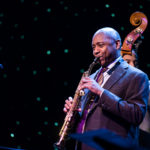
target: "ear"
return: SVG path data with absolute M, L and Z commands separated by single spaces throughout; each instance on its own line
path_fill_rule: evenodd
M 116 49 L 120 49 L 121 47 L 121 41 L 120 40 L 116 40 Z

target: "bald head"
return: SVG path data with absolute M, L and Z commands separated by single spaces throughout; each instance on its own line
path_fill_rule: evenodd
M 119 40 L 121 44 L 121 38 L 118 32 L 114 29 L 110 27 L 105 27 L 103 28 L 102 28 L 96 31 L 93 37 L 98 34 L 103 34 L 109 38 L 116 41 Z

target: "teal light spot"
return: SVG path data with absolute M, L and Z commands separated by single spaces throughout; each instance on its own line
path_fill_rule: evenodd
M 19 25 L 18 24 L 14 24 L 14 27 L 17 28 L 18 28 Z
M 56 122 L 55 121 L 54 126 L 58 126 L 58 122 Z
M 144 36 L 141 36 L 141 39 L 144 39 Z
M 7 74 L 3 74 L 3 78 L 7 79 L 5 78 L 7 78 Z
M 38 17 L 34 17 L 34 19 L 32 20 L 37 21 L 38 19 Z
M 19 145 L 17 145 L 17 149 L 21 149 L 21 146 Z
M 129 3 L 129 6 L 132 7 L 134 5 L 131 3 Z
M 84 73 L 84 69 L 82 69 L 81 68 L 80 73 Z
M 46 55 L 48 55 L 52 54 L 51 53 L 50 49 L 49 51 L 48 49 L 46 53 L 48 54 Z
M 74 13 L 74 17 L 75 15 L 76 17 L 80 15 L 78 13 Z
M 20 121 L 16 121 L 16 124 L 19 125 L 20 125 Z
M 20 71 L 20 67 L 18 67 L 17 66 L 16 71 Z
M 147 67 L 150 68 L 150 64 L 147 64 Z
M 10 39 L 13 40 L 14 40 L 14 36 L 10 36 Z
M 21 56 L 22 60 L 25 60 L 26 56 Z
M 38 5 L 39 5 L 39 2 L 37 1 L 33 4 Z
M 47 8 L 47 12 L 50 13 L 51 12 L 51 8 Z
M 0 25 L 4 22 L 0 21 Z
M 20 0 L 21 3 L 24 3 L 24 0 Z
M 51 70 L 50 66 L 49 68 L 48 66 L 46 69 L 47 72 L 50 72 Z
M 106 4 L 105 7 L 108 8 L 111 6 L 108 4 Z
M 63 38 L 59 37 L 61 38 L 58 38 L 58 41 L 61 42 L 63 41 Z
M 44 125 L 48 125 L 48 122 L 46 121 L 44 121 Z
M 4 17 L 4 14 L 2 13 L 0 13 L 0 17 Z
M 68 7 L 66 6 L 65 5 L 64 10 L 68 10 Z
M 143 6 L 141 5 L 138 7 L 141 9 L 143 9 Z
M 13 132 L 12 134 L 11 132 L 10 137 L 14 138 L 15 136 Z
M 24 35 L 21 35 L 20 38 L 21 39 L 23 40 L 24 39 Z
M 124 27 L 122 25 L 121 30 L 124 31 Z
M 38 102 L 42 100 L 40 99 L 42 98 L 38 97 L 36 99 Z
M 4 47 L 0 47 L 0 52 L 3 48 Z
M 115 17 L 115 14 L 113 13 L 110 14 L 112 15 L 110 16 Z
M 64 86 L 67 86 L 68 84 L 68 82 L 66 80 L 64 83 Z
M 64 1 L 60 1 L 60 4 L 63 5 L 64 3 Z
M 96 7 L 95 12 L 99 12 L 99 8 L 98 10 Z
M 33 70 L 33 75 L 36 75 L 37 73 L 37 71 L 35 70 Z
M 38 135 L 42 135 L 42 132 L 40 131 L 37 132 Z
M 47 106 L 43 108 L 45 109 L 43 110 L 48 111 L 48 107 Z
M 68 53 L 69 51 L 70 50 L 66 49 L 65 48 L 64 53 Z

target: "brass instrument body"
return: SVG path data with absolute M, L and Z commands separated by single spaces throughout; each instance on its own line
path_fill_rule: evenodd
M 78 90 L 79 88 L 79 86 L 83 77 L 88 77 L 91 73 L 91 71 L 95 64 L 97 64 L 99 58 L 95 58 L 93 62 L 90 65 L 88 70 L 84 72 L 79 83 L 74 95 L 74 96 L 71 108 L 70 109 L 67 113 L 65 118 L 64 121 L 63 125 L 59 133 L 59 137 L 60 137 L 58 142 L 55 143 L 54 146 L 55 147 L 61 150 L 65 149 L 65 142 L 67 141 L 68 137 L 68 135 L 73 128 L 74 126 L 74 124 L 76 120 L 75 117 L 76 119 L 76 114 L 78 113 L 77 110 L 79 108 L 80 104 L 81 97 L 84 95 L 84 91 L 82 90 Z

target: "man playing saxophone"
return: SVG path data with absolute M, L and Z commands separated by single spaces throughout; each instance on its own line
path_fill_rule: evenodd
M 149 89 L 148 76 L 142 71 L 129 65 L 126 61 L 123 60 L 120 54 L 121 43 L 121 39 L 119 33 L 115 29 L 108 27 L 104 27 L 95 32 L 92 39 L 92 45 L 93 53 L 94 57 L 99 58 L 100 68 L 94 73 L 88 77 L 83 77 L 77 90 L 84 90 L 85 94 L 81 99 L 81 108 L 78 109 L 80 115 L 80 119 L 77 123 L 76 132 L 79 133 L 84 133 L 88 131 L 92 131 L 102 129 L 106 129 L 122 137 L 129 138 L 138 144 L 138 129 L 139 125 L 142 121 L 145 115 L 148 101 Z M 78 142 L 76 145 L 76 150 L 95 150 L 86 144 Z M 65 102 L 64 112 L 68 112 L 68 111 L 72 106 L 72 99 L 70 96 Z

